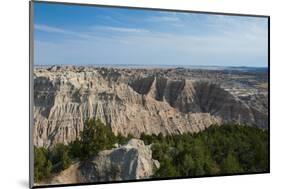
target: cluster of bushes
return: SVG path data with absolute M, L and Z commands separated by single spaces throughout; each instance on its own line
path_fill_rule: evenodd
M 61 171 L 69 167 L 71 163 L 74 159 L 79 159 L 80 161 L 84 161 L 96 155 L 100 151 L 108 149 L 112 149 L 115 143 L 123 144 L 127 142 L 132 136 L 125 137 L 119 134 L 116 137 L 109 127 L 104 125 L 100 120 L 86 120 L 84 130 L 80 134 L 80 139 L 76 139 L 76 140 L 67 145 L 61 144 L 57 144 L 53 147 L 48 149 L 41 147 L 34 147 L 34 177 L 35 183 L 45 178 L 48 178 L 52 173 L 56 173 Z
M 157 159 L 160 163 L 160 168 L 155 171 L 154 177 L 174 177 L 191 176 L 214 175 L 254 172 L 261 172 L 268 171 L 268 132 L 254 127 L 227 124 L 220 126 L 214 125 L 204 131 L 197 134 L 189 134 L 171 135 L 163 136 L 162 134 L 156 135 L 150 135 L 142 134 L 140 138 L 147 144 L 152 144 L 153 159 Z M 58 144 L 49 149 L 34 147 L 35 161 L 34 174 L 35 182 L 48 178 L 52 173 L 56 173 L 69 167 L 71 163 L 75 158 L 81 161 L 86 161 L 99 153 L 100 151 L 113 148 L 115 143 L 124 144 L 133 136 L 125 137 L 119 134 L 116 137 L 109 127 L 105 126 L 100 120 L 87 120 L 84 129 L 80 134 L 80 138 L 67 145 Z
M 169 135 L 164 137 L 162 134 L 156 135 L 148 135 L 142 134 L 141 139 L 147 144 L 152 144 L 153 158 L 159 160 L 160 164 L 160 169 L 156 170 L 154 177 L 172 177 L 212 175 L 220 175 L 240 173 L 247 173 L 268 171 L 268 132 L 254 127 L 227 124 L 220 126 L 214 125 L 204 131 L 197 134 L 193 134 Z
M 100 120 L 89 120 L 85 122 L 84 130 L 82 131 L 80 135 L 80 139 L 78 139 L 74 141 L 69 144 L 69 148 L 72 158 L 78 158 L 82 161 L 86 160 L 98 154 L 100 151 L 108 149 L 112 149 L 116 143 L 123 144 L 127 142 L 132 136 L 125 137 L 120 134 L 119 133 L 116 137 L 114 134 L 111 130 L 109 126 L 104 125 Z
M 34 147 L 34 178 L 35 182 L 37 182 L 44 178 L 48 178 L 51 174 L 52 173 L 56 173 L 69 167 L 71 163 L 71 159 L 69 155 L 69 150 L 68 146 L 62 144 L 58 144 L 51 149 L 46 149 L 42 147 Z

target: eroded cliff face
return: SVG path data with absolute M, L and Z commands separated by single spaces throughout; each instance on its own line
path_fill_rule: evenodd
M 81 130 L 83 130 L 83 122 L 89 118 L 99 119 L 110 127 L 115 134 L 120 133 L 125 136 L 131 134 L 136 137 L 139 137 L 141 133 L 152 134 L 157 134 L 161 133 L 166 134 L 190 132 L 198 132 L 210 126 L 211 124 L 227 122 L 245 123 L 258 126 L 263 128 L 267 128 L 267 112 L 265 111 L 250 100 L 244 100 L 233 95 L 215 83 L 182 79 L 171 79 L 160 76 L 145 76 L 123 75 L 115 71 L 88 69 L 70 69 L 66 71 L 65 69 L 42 69 L 34 71 L 34 144 L 37 146 L 49 147 L 57 143 L 68 143 L 78 137 Z
M 102 151 L 96 156 L 90 160 L 85 162 L 77 162 L 73 164 L 67 169 L 54 176 L 49 180 L 45 183 L 54 184 L 69 184 L 73 183 L 94 182 L 124 181 L 129 180 L 144 179 L 148 178 L 153 175 L 153 171 L 160 166 L 158 161 L 152 159 L 152 152 L 149 146 L 144 145 L 143 141 L 136 139 L 131 139 L 127 144 L 116 148 L 115 149 Z

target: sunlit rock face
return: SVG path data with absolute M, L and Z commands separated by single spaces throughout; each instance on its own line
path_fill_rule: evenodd
M 87 161 L 83 162 L 77 162 L 73 164 L 67 169 L 52 177 L 48 182 L 52 184 L 69 184 L 73 183 L 94 182 L 124 181 L 129 180 L 146 179 L 153 175 L 153 171 L 160 167 L 158 160 L 152 160 L 152 152 L 149 146 L 144 145 L 143 141 L 136 139 L 131 139 L 128 143 L 122 146 L 115 148 L 111 150 L 107 150 L 101 151 L 98 155 Z
M 192 133 L 201 131 L 213 124 L 220 124 L 226 122 L 255 125 L 262 128 L 267 128 L 268 119 L 267 104 L 267 96 L 261 95 L 254 95 L 243 98 L 234 95 L 219 84 L 213 81 L 193 80 L 182 77 L 160 75 L 156 74 L 147 75 L 142 73 L 142 70 L 134 71 L 127 69 L 117 69 L 78 67 L 53 67 L 49 69 L 45 68 L 35 69 L 34 74 L 34 142 L 36 146 L 50 147 L 57 143 L 62 143 L 66 144 L 76 139 L 83 129 L 85 120 L 91 118 L 100 120 L 112 129 L 115 134 L 120 133 L 126 137 L 129 133 L 138 138 L 142 133 L 151 134 L 176 134 L 188 132 Z

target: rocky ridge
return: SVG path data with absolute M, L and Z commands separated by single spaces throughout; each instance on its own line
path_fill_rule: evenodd
M 129 180 L 144 179 L 148 178 L 153 175 L 153 170 L 157 169 L 160 166 L 158 161 L 152 159 L 152 152 L 149 146 L 144 145 L 143 141 L 136 139 L 131 139 L 126 145 L 120 146 L 114 149 L 110 150 L 101 151 L 98 155 L 94 157 L 90 160 L 86 162 L 77 162 L 73 164 L 67 169 L 61 172 L 54 176 L 48 181 L 45 183 L 52 184 L 67 184 L 76 183 L 99 182 L 105 182 L 123 180 L 121 181 Z
M 131 134 L 136 137 L 139 137 L 141 133 L 152 134 L 177 134 L 187 132 L 193 133 L 201 131 L 213 124 L 220 124 L 224 122 L 233 122 L 244 124 L 256 125 L 262 128 L 267 128 L 267 109 L 261 108 L 266 98 L 260 97 L 253 98 L 260 103 L 253 103 L 254 100 L 237 97 L 214 82 L 192 80 L 181 78 L 171 78 L 155 75 L 150 76 L 132 74 L 128 71 L 124 73 L 119 70 L 86 68 L 62 68 L 40 69 L 34 71 L 34 144 L 37 146 L 49 147 L 57 143 L 62 143 L 66 144 L 78 137 L 81 130 L 83 130 L 83 122 L 89 118 L 99 119 L 110 127 L 115 134 L 120 133 L 125 136 Z

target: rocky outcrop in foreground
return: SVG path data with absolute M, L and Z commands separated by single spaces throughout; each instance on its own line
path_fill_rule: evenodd
M 151 134 L 179 134 L 188 132 L 193 133 L 199 132 L 213 124 L 219 124 L 229 122 L 235 122 L 241 124 L 246 124 L 255 125 L 262 128 L 267 128 L 268 119 L 267 104 L 267 96 L 255 98 L 254 99 L 247 96 L 243 99 L 234 95 L 217 84 L 211 81 L 207 82 L 198 80 L 194 81 L 183 78 L 172 78 L 155 75 L 150 76 L 142 75 L 141 70 L 131 74 L 130 70 L 119 70 L 87 68 L 56 68 L 54 67 L 50 69 L 35 69 L 34 75 L 34 145 L 48 148 L 58 143 L 62 143 L 67 144 L 79 137 L 80 132 L 83 130 L 85 120 L 90 118 L 99 119 L 108 126 L 110 126 L 112 131 L 116 134 L 120 133 L 126 137 L 129 133 L 138 138 L 142 133 Z
M 157 169 L 160 166 L 158 161 L 152 159 L 152 152 L 149 146 L 144 145 L 143 141 L 136 139 L 131 139 L 127 144 L 116 148 L 115 149 L 102 151 L 97 156 L 86 162 L 78 162 L 72 165 L 67 169 L 61 172 L 55 176 L 49 181 L 46 183 L 57 184 L 68 184 L 75 183 L 92 182 L 96 182 L 111 181 L 143 179 L 148 178 L 153 175 L 153 170 Z

